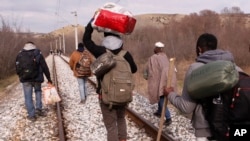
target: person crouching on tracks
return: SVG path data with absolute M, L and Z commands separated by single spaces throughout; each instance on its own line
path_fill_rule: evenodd
M 84 45 L 83 43 L 79 43 L 78 45 L 78 49 L 73 52 L 70 57 L 69 65 L 71 69 L 72 71 L 73 69 L 73 74 L 77 79 L 79 85 L 80 95 L 80 102 L 81 104 L 85 104 L 87 97 L 87 91 L 86 82 L 88 77 L 92 75 L 91 73 L 90 66 L 90 65 L 92 62 L 93 61 L 91 55 L 85 50 L 84 49 Z
M 44 81 L 44 77 L 43 74 L 45 74 L 49 84 L 52 84 L 52 81 L 50 75 L 49 69 L 45 60 L 40 50 L 36 48 L 35 44 L 32 42 L 27 42 L 24 46 L 24 47 L 19 53 L 16 58 L 16 71 L 19 77 L 20 82 L 22 83 L 25 101 L 25 105 L 27 110 L 28 116 L 27 118 L 32 121 L 36 121 L 36 114 L 39 116 L 46 116 L 45 112 L 42 108 L 42 96 L 41 83 L 45 82 Z M 36 103 L 34 107 L 32 95 L 33 93 L 33 87 L 34 88 Z
M 146 68 L 144 71 L 144 77 L 147 81 L 148 79 L 148 86 L 149 100 L 151 104 L 159 103 L 158 104 L 158 108 L 154 115 L 158 117 L 161 117 L 162 109 L 163 109 L 164 97 L 165 97 L 162 90 L 165 85 L 166 85 L 168 77 L 169 61 L 168 57 L 167 57 L 166 53 L 164 53 L 163 49 L 165 45 L 161 42 L 156 42 L 155 44 L 154 53 L 149 59 L 147 63 Z M 166 126 L 170 125 L 172 122 L 171 115 L 169 110 L 166 106 L 165 119 L 166 117 L 165 124 Z M 176 85 L 176 75 L 173 76 L 172 84 L 175 85 Z
M 109 109 L 109 105 L 104 103 L 103 104 L 101 88 L 102 90 L 101 81 L 105 74 L 102 76 L 97 77 L 98 85 L 96 92 L 99 94 L 100 105 L 102 113 L 103 119 L 107 132 L 107 140 L 110 141 L 126 141 L 127 137 L 127 127 L 125 117 L 125 111 L 126 105 L 118 106 L 119 105 L 114 105 L 113 104 L 112 109 Z M 104 33 L 104 39 L 102 43 L 102 45 L 97 45 L 92 41 L 91 36 L 93 29 L 90 23 L 94 20 L 92 18 L 91 20 L 87 25 L 85 29 L 85 32 L 83 36 L 83 41 L 86 47 L 96 58 L 100 56 L 105 53 L 106 53 L 106 49 L 117 55 L 119 52 L 123 50 L 123 42 L 120 36 L 112 33 Z M 131 73 L 135 73 L 137 71 L 137 67 L 131 54 L 127 51 L 125 55 L 124 56 L 125 60 L 129 63 L 131 71 Z

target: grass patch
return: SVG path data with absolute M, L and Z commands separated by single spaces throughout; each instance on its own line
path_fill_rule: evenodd
M 0 92 L 3 92 L 6 88 L 8 86 L 18 80 L 18 76 L 17 75 L 13 75 L 5 79 L 1 80 L 0 81 Z

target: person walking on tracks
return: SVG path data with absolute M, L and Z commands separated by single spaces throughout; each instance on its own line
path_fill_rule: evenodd
M 168 57 L 167 57 L 166 53 L 164 53 L 163 49 L 165 45 L 161 42 L 156 42 L 155 44 L 154 53 L 149 59 L 146 66 L 146 69 L 144 70 L 145 74 L 145 79 L 148 80 L 148 86 L 149 100 L 151 104 L 159 103 L 158 104 L 158 108 L 156 112 L 154 114 L 155 116 L 160 117 L 163 108 L 164 98 L 165 97 L 162 90 L 165 85 L 166 85 L 168 77 L 169 61 Z M 169 110 L 166 106 L 165 119 L 166 117 L 165 124 L 166 126 L 170 125 L 172 122 L 171 115 Z M 176 82 L 176 77 L 174 74 L 172 82 L 172 84 L 175 84 Z
M 79 43 L 78 45 L 78 49 L 73 52 L 70 57 L 69 65 L 72 71 L 73 70 L 74 75 L 77 79 L 79 85 L 80 95 L 80 103 L 84 104 L 86 102 L 87 96 L 88 95 L 87 92 L 86 82 L 88 77 L 92 75 L 91 73 L 90 66 L 92 62 L 93 61 L 91 56 L 89 52 L 85 50 L 84 49 L 84 45 L 83 43 Z
M 107 140 L 110 141 L 126 141 L 127 137 L 127 127 L 125 117 L 125 111 L 126 105 L 113 105 L 111 109 L 109 104 L 104 103 L 102 96 L 104 93 L 103 86 L 101 82 L 105 77 L 106 74 L 97 77 L 98 85 L 96 92 L 99 94 L 100 105 L 102 113 L 103 119 L 107 132 Z M 97 58 L 108 51 L 110 51 L 112 54 L 117 55 L 121 52 L 124 51 L 122 47 L 123 47 L 123 42 L 120 36 L 116 35 L 116 34 L 104 32 L 104 38 L 102 42 L 102 45 L 97 45 L 92 41 L 91 33 L 92 35 L 93 29 L 91 23 L 93 20 L 92 18 L 91 20 L 87 25 L 85 29 L 85 32 L 83 36 L 83 41 L 87 49 Z M 125 54 L 124 53 L 124 58 L 128 63 L 130 67 L 130 73 L 134 73 L 137 71 L 137 67 L 132 56 L 131 55 L 127 50 Z
M 28 116 L 27 118 L 32 121 L 36 121 L 36 114 L 39 116 L 46 116 L 46 112 L 42 109 L 42 97 L 41 82 L 42 84 L 44 82 L 44 78 L 43 74 L 45 74 L 49 84 L 52 84 L 52 81 L 50 75 L 49 69 L 45 60 L 40 50 L 36 48 L 35 44 L 32 42 L 27 42 L 24 46 L 24 47 L 19 53 L 16 58 L 16 71 L 19 77 L 20 82 L 22 83 L 25 101 L 25 105 L 27 110 Z M 36 102 L 34 107 L 32 96 L 33 92 L 33 87 L 34 89 Z
M 234 59 L 231 53 L 228 51 L 217 49 L 217 39 L 213 34 L 207 33 L 205 33 L 200 35 L 197 41 L 196 46 L 196 53 L 197 55 L 196 62 L 192 63 L 186 73 L 184 80 L 182 95 L 179 95 L 174 92 L 172 87 L 165 87 L 164 89 L 164 93 L 168 98 L 171 103 L 181 111 L 184 113 L 188 114 L 192 114 L 192 124 L 195 129 L 195 133 L 196 139 L 198 141 L 204 141 L 213 140 L 213 137 L 209 123 L 206 118 L 205 114 L 205 110 L 202 106 L 202 102 L 201 104 L 198 100 L 190 98 L 190 95 L 187 90 L 188 82 L 187 84 L 187 79 L 194 70 L 202 66 L 206 63 L 212 62 L 218 60 L 224 60 L 232 62 L 234 62 Z M 242 71 L 239 67 L 235 66 L 238 71 Z M 209 113 L 212 114 L 214 113 Z

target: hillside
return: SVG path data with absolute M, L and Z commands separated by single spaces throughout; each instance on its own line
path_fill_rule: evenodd
M 163 24 L 167 24 L 168 22 L 172 20 L 176 20 L 178 21 L 182 19 L 185 15 L 171 14 L 144 14 L 142 15 L 137 15 L 134 17 L 137 21 L 136 24 L 135 29 L 137 28 L 141 28 L 149 26 L 162 26 Z M 74 26 L 70 25 L 63 27 L 49 33 L 49 35 L 58 36 L 58 35 L 62 35 L 64 33 L 66 35 L 70 35 L 68 34 L 74 35 Z M 78 29 L 77 29 L 80 33 L 84 31 L 84 26 L 82 25 L 78 25 Z
M 64 33 L 66 35 L 73 34 L 74 36 L 75 32 L 75 27 L 71 25 L 67 25 L 69 26 L 66 26 L 51 32 L 49 34 L 56 36 L 61 35 Z M 83 32 L 84 28 L 82 25 L 78 25 L 77 30 L 79 32 Z
M 136 24 L 135 29 L 139 28 L 143 28 L 151 26 L 157 26 L 160 28 L 169 23 L 169 22 L 174 20 L 177 21 L 177 22 L 182 20 L 187 15 L 177 14 L 144 14 L 140 15 L 137 15 L 133 17 L 137 20 Z M 70 25 L 63 27 L 49 33 L 49 35 L 58 36 L 58 35 L 62 35 L 63 33 L 66 35 L 74 35 L 74 26 Z M 246 14 L 242 17 L 245 19 L 245 23 L 249 28 L 250 26 L 250 14 Z M 238 18 L 237 16 L 221 15 L 219 15 L 221 19 L 222 23 L 224 21 L 228 18 Z M 84 31 L 84 26 L 82 25 L 78 25 L 78 32 L 81 33 Z

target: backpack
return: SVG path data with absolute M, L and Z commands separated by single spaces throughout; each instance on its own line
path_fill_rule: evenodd
M 33 80 L 38 76 L 39 72 L 39 70 L 40 50 L 37 49 L 33 50 L 21 50 L 16 59 L 16 71 L 21 80 Z
M 109 108 L 111 109 L 113 105 L 125 105 L 132 101 L 132 92 L 134 88 L 134 82 L 130 66 L 123 56 L 126 54 L 126 51 L 122 50 L 116 55 L 113 54 L 116 64 L 110 71 L 106 73 L 101 81 L 102 93 L 102 99 L 105 104 L 109 104 Z
M 234 137 L 235 131 L 237 129 L 248 127 L 249 129 L 250 123 L 250 76 L 244 73 L 240 72 L 239 73 L 239 80 L 237 84 L 232 88 L 214 96 L 204 99 L 203 98 L 200 102 L 204 110 L 205 116 L 210 126 L 211 132 L 214 138 L 220 141 L 236 140 L 237 138 Z
M 106 53 L 105 53 L 100 56 L 92 63 L 90 67 L 92 72 L 92 73 L 96 75 L 96 77 L 100 77 L 102 76 L 113 68 L 115 65 L 114 55 L 110 51 L 106 49 Z
M 87 51 L 83 51 L 85 52 L 81 53 L 81 56 L 78 62 L 77 62 L 75 70 L 76 70 L 78 78 L 79 77 L 86 77 L 91 76 L 91 71 L 90 67 L 92 60 L 91 62 L 91 57 L 89 53 Z

